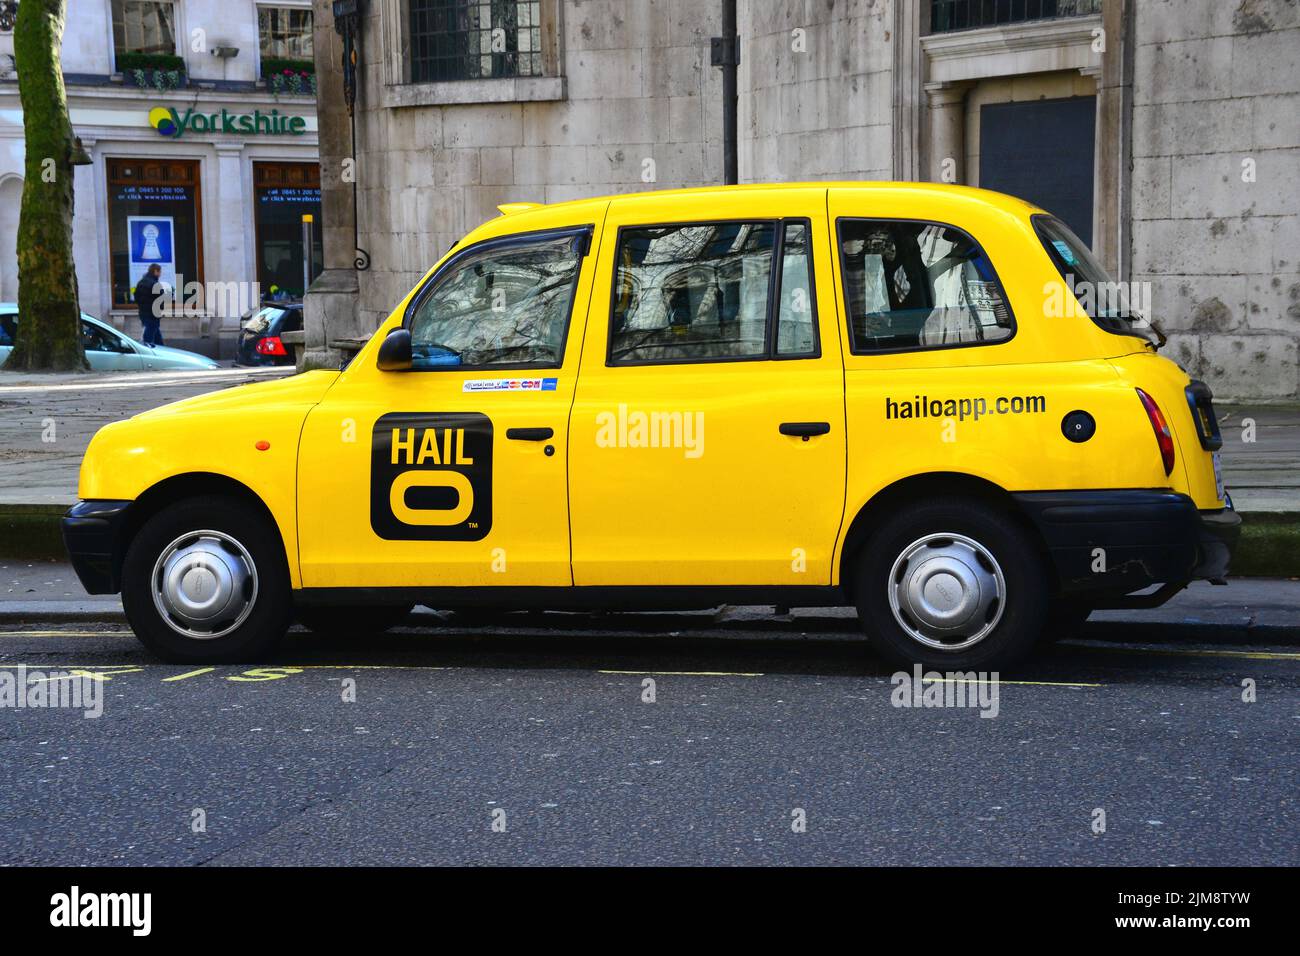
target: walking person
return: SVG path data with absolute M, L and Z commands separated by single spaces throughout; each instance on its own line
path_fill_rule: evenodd
M 164 284 L 160 280 L 161 266 L 155 263 L 149 266 L 143 277 L 138 281 L 135 291 L 135 298 L 138 306 L 139 316 L 144 328 L 142 340 L 148 346 L 163 346 L 164 342 L 160 329 L 161 317 L 161 301 L 166 293 Z

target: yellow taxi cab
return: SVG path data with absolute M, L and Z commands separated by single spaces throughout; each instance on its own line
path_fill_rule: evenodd
M 120 593 L 130 626 L 149 650 L 170 661 L 217 662 L 265 658 L 296 618 L 315 630 L 380 631 L 413 608 L 687 609 L 723 605 L 856 606 L 867 636 L 887 660 L 958 669 L 1001 668 L 1102 608 L 1156 606 L 1195 578 L 1222 581 L 1240 523 L 1218 477 L 1219 434 L 1209 389 L 1156 352 L 1164 337 L 1132 309 L 1085 245 L 1061 221 L 1018 199 L 972 188 L 920 184 L 818 184 L 723 187 L 646 193 L 546 205 L 514 203 L 452 247 L 341 371 L 316 371 L 180 401 L 101 428 L 82 462 L 78 503 L 64 520 L 65 545 L 90 593 Z

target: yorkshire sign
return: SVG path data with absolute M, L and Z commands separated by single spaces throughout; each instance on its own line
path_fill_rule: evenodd
M 221 133 L 255 135 L 303 135 L 306 130 L 306 121 L 305 117 L 282 114 L 274 108 L 268 114 L 256 109 L 251 113 L 232 113 L 223 108 L 219 112 L 205 113 L 189 108 L 183 114 L 171 107 L 154 107 L 149 114 L 149 123 L 160 135 L 179 139 L 185 132 L 204 133 Z

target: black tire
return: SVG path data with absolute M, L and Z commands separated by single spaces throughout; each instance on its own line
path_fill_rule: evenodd
M 853 594 L 864 629 L 877 651 L 891 663 L 907 666 L 917 664 L 943 670 L 997 670 L 1012 665 L 1029 652 L 1044 629 L 1048 606 L 1048 582 L 1037 541 L 1014 517 L 976 499 L 947 498 L 905 507 L 886 519 L 855 558 L 851 571 Z M 904 627 L 890 605 L 894 565 L 917 542 L 931 535 L 959 535 L 978 545 L 1001 571 L 1004 588 L 1002 597 L 968 620 L 970 646 L 960 649 L 930 647 Z M 924 551 L 898 568 L 898 579 L 904 586 L 910 580 L 908 569 L 919 572 Z M 915 620 L 911 626 L 932 640 L 941 640 Z M 925 547 L 952 546 L 953 539 L 938 538 Z M 996 572 L 974 558 L 991 580 Z M 992 624 L 982 637 L 978 632 Z M 908 618 L 905 607 L 899 616 Z
M 1044 643 L 1051 643 L 1077 636 L 1093 610 L 1090 606 L 1060 598 L 1050 601 L 1043 637 Z
M 149 651 L 168 662 L 216 664 L 220 663 L 256 662 L 270 656 L 290 624 L 293 605 L 287 563 L 278 530 L 263 511 L 237 497 L 209 494 L 176 502 L 147 520 L 132 541 L 124 560 L 122 598 L 128 624 Z M 226 536 L 244 549 L 257 578 L 253 600 L 235 599 L 243 617 L 225 617 L 221 623 L 232 625 L 228 631 L 220 634 L 221 624 L 214 625 L 219 636 L 203 638 L 190 636 L 177 629 L 155 600 L 154 570 L 164 553 L 176 540 L 197 531 L 210 531 Z M 246 599 L 253 591 L 250 581 L 238 592 Z
M 333 638 L 344 638 L 381 633 L 402 623 L 409 615 L 415 605 L 408 604 L 395 606 L 305 606 L 297 608 L 296 617 L 299 623 L 316 634 Z

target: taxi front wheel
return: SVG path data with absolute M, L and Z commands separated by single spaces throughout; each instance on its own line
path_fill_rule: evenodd
M 145 647 L 164 660 L 181 663 L 254 662 L 269 655 L 288 629 L 292 613 L 291 591 L 286 560 L 277 530 L 264 513 L 238 498 L 215 495 L 185 499 L 165 508 L 146 521 L 129 546 L 123 568 L 122 604 L 130 626 Z
M 949 670 L 990 670 L 1006 667 L 1025 656 L 1042 632 L 1048 611 L 1048 582 L 1035 540 L 1014 518 L 978 500 L 952 498 L 919 504 L 894 512 L 872 536 L 855 563 L 854 596 L 866 632 L 880 653 L 893 663 Z

